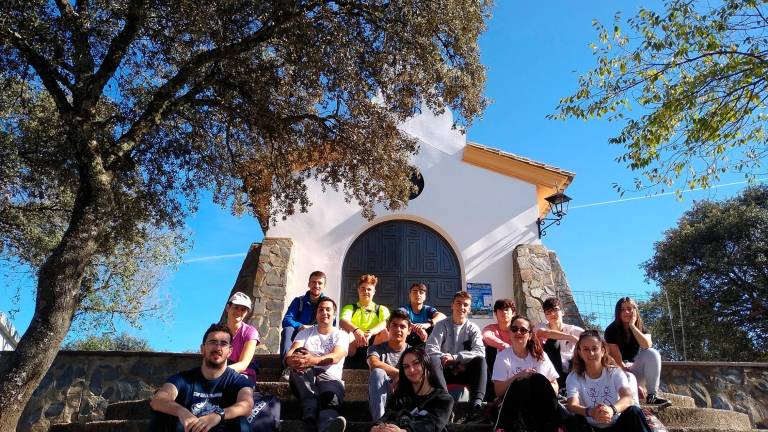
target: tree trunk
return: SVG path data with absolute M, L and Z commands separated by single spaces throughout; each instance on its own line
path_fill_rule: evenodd
M 39 269 L 35 311 L 30 324 L 14 351 L 0 361 L 0 432 L 14 431 L 26 404 L 53 362 L 70 327 L 77 304 L 77 296 L 85 270 L 95 253 L 98 239 L 105 225 L 99 216 L 104 210 L 90 187 L 81 187 L 76 199 L 70 224 L 61 241 Z

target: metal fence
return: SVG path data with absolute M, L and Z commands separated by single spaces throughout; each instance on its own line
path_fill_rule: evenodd
M 575 302 L 583 318 L 590 324 L 599 326 L 602 331 L 614 320 L 615 305 L 619 298 L 630 296 L 638 302 L 647 301 L 650 296 L 646 294 L 639 295 L 611 292 L 585 291 L 576 291 L 572 291 Z

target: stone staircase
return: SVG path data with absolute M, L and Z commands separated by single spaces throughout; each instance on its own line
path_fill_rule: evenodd
M 736 432 L 753 431 L 747 415 L 731 411 L 695 407 L 694 400 L 690 397 L 671 394 L 662 395 L 673 402 L 673 406 L 665 409 L 656 410 L 656 415 L 670 432 Z M 50 432 L 148 432 L 150 413 L 149 400 L 144 400 L 122 401 L 111 403 L 106 411 L 104 420 L 85 423 L 68 423 L 51 425 Z M 300 419 L 301 411 L 299 403 L 290 393 L 288 383 L 279 381 L 280 369 L 276 356 L 259 356 L 263 367 L 260 372 L 257 390 L 277 395 L 281 401 L 281 432 L 303 432 Z M 371 425 L 367 402 L 368 397 L 367 384 L 368 371 L 346 369 L 343 374 L 346 387 L 346 397 L 341 413 L 348 421 L 347 432 L 368 432 Z M 492 425 L 470 425 L 450 424 L 448 432 L 491 432 Z M 456 403 L 455 412 L 456 418 L 461 418 L 468 407 L 466 402 Z

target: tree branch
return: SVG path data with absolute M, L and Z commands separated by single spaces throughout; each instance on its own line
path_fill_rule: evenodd
M 95 104 L 104 87 L 119 66 L 128 50 L 128 48 L 135 38 L 141 28 L 146 15 L 145 4 L 145 0 L 132 0 L 128 6 L 125 24 L 123 28 L 111 42 L 108 50 L 98 70 L 86 84 L 85 94 L 88 101 Z
M 10 40 L 12 46 L 16 48 L 35 70 L 55 102 L 60 114 L 64 115 L 68 114 L 72 111 L 72 107 L 67 98 L 67 96 L 60 86 L 59 82 L 66 84 L 68 81 L 60 74 L 50 62 L 32 48 L 18 33 L 5 28 L 0 30 L 0 35 L 4 36 Z
M 281 25 L 289 21 L 297 13 L 295 12 L 274 21 L 271 26 L 264 26 L 250 36 L 235 43 L 207 50 L 196 55 L 180 68 L 176 75 L 158 88 L 140 118 L 117 140 L 115 153 L 107 160 L 107 164 L 111 165 L 121 158 L 137 145 L 144 135 L 150 131 L 153 127 L 161 123 L 168 113 L 170 108 L 174 106 L 174 99 L 177 93 L 187 85 L 189 80 L 203 67 L 216 61 L 236 56 L 254 48 L 272 37 Z
M 68 0 L 56 0 L 57 6 L 64 20 L 70 27 L 73 37 L 73 44 L 75 51 L 75 69 L 78 75 L 83 75 L 92 71 L 94 67 L 94 60 L 90 51 L 90 44 L 88 40 L 88 32 L 81 16 L 73 10 L 72 6 Z

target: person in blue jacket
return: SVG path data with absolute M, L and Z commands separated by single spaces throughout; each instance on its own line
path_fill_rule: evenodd
M 315 271 L 310 274 L 308 284 L 308 291 L 303 295 L 293 299 L 288 308 L 282 321 L 282 328 L 280 346 L 280 360 L 284 363 L 285 356 L 292 344 L 293 340 L 300 330 L 311 327 L 315 322 L 315 308 L 320 298 L 324 297 L 323 289 L 325 288 L 326 280 L 326 274 L 321 271 Z

